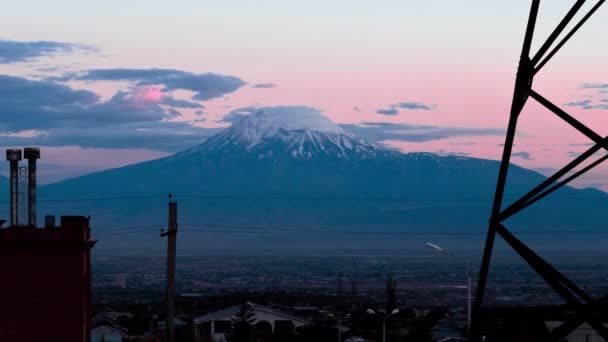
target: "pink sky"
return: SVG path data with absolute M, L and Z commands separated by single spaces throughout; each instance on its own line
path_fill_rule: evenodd
M 505 128 L 507 121 L 518 58 L 529 5 L 528 1 L 490 3 L 478 0 L 432 3 L 384 1 L 377 2 L 325 3 L 316 0 L 291 6 L 275 1 L 262 1 L 256 5 L 236 0 L 208 6 L 182 1 L 170 6 L 152 1 L 146 6 L 108 2 L 91 8 L 70 0 L 47 3 L 32 14 L 27 4 L 1 5 L 0 10 L 9 10 L 15 14 L 0 24 L 4 39 L 70 41 L 96 45 L 102 53 L 57 56 L 32 63 L 0 65 L 0 73 L 30 77 L 40 65 L 66 65 L 66 72 L 100 68 L 169 68 L 199 73 L 210 72 L 237 76 L 249 84 L 223 98 L 205 101 L 206 121 L 194 124 L 209 127 L 225 125 L 217 122 L 231 109 L 248 106 L 305 105 L 318 108 L 338 124 L 374 121 L 465 128 Z M 597 91 L 579 89 L 582 83 L 608 83 L 608 49 L 603 42 L 608 11 L 603 10 L 591 21 L 536 78 L 534 88 L 558 105 L 590 97 L 598 101 L 608 96 Z M 569 153 L 581 151 L 587 147 L 569 145 L 588 143 L 587 139 L 531 100 L 522 116 L 515 151 L 530 153 L 531 159 L 514 158 L 514 162 L 524 167 L 547 170 L 560 167 L 570 158 Z M 49 148 L 49 162 L 85 170 L 103 169 L 160 156 L 167 152 L 147 150 L 125 150 L 120 159 L 110 159 L 108 149 Z M 503 136 L 461 136 L 420 143 L 397 141 L 384 142 L 408 152 L 422 151 L 463 154 L 475 157 L 499 159 Z M 133 102 L 159 102 L 163 95 L 158 87 L 133 88 L 130 84 L 113 82 L 70 82 L 71 87 L 93 90 L 107 100 L 119 89 L 133 91 Z M 543 3 L 537 38 L 544 38 L 572 2 L 560 0 Z M 607 110 L 562 107 L 601 133 L 608 131 Z M 378 115 L 376 111 L 404 101 L 437 105 L 433 111 L 403 110 L 396 116 Z M 599 186 L 608 191 L 608 181 L 602 175 L 604 168 L 576 184 Z M 183 110 L 184 117 L 174 119 L 189 122 L 198 118 L 192 110 Z M 180 99 L 189 99 L 193 93 L 176 90 L 172 95 Z M 275 88 L 251 88 L 254 83 L 275 83 Z M 113 11 L 120 5 L 120 14 Z

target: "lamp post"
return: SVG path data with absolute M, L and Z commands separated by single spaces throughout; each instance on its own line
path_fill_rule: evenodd
M 341 320 L 340 318 L 336 318 L 334 314 L 329 313 L 328 316 L 329 317 L 335 319 L 337 322 L 338 338 L 338 342 L 341 342 Z
M 389 317 L 399 313 L 399 309 L 394 309 L 393 311 L 382 318 L 382 342 L 386 342 L 386 321 Z M 377 315 L 375 311 L 371 309 L 367 309 L 366 312 L 371 315 Z
M 467 281 L 467 330 L 470 326 L 471 322 L 471 303 L 472 299 L 471 294 L 471 279 L 469 271 L 469 261 L 465 258 L 458 256 L 447 250 L 446 250 L 435 244 L 426 242 L 426 246 L 456 259 L 463 261 L 465 264 L 465 269 Z

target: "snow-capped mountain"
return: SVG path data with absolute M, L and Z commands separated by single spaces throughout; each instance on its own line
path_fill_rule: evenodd
M 180 222 L 206 226 L 263 227 L 288 227 L 298 225 L 319 229 L 405 232 L 410 231 L 485 231 L 495 186 L 499 163 L 495 161 L 455 156 L 439 156 L 428 153 L 400 153 L 367 141 L 343 129 L 310 108 L 290 108 L 278 107 L 261 109 L 195 147 L 168 157 L 87 175 L 40 187 L 39 211 L 41 215 L 49 213 L 90 214 L 97 230 L 111 229 L 114 225 L 125 226 L 153 225 L 166 221 L 166 194 L 172 193 L 178 201 Z M 509 222 L 516 230 L 573 229 L 580 227 L 598 227 L 608 220 L 608 195 L 595 190 L 564 187 L 540 203 L 532 206 Z M 211 240 L 208 235 L 183 232 L 179 245 L 197 249 L 205 242 L 210 248 L 225 244 L 242 247 L 263 246 L 271 240 L 273 244 L 289 248 L 294 243 L 309 243 L 315 246 L 345 244 L 346 236 L 322 237 L 302 234 L 277 236 L 265 234 L 234 235 L 217 233 Z M 544 180 L 543 175 L 513 165 L 510 169 L 506 205 Z M 113 198 L 107 201 L 45 202 L 44 198 L 92 198 Z M 111 246 L 122 243 L 126 249 L 141 244 L 142 240 L 117 235 L 120 239 Z M 378 237 L 376 247 L 398 247 L 403 241 Z M 349 237 L 351 243 L 367 246 L 370 240 L 354 234 Z M 562 210 L 565 202 L 571 210 Z
M 269 158 L 281 154 L 285 154 L 294 158 L 311 159 L 331 156 L 341 158 L 373 158 L 379 155 L 395 154 L 399 152 L 389 150 L 379 145 L 358 137 L 334 123 L 315 109 L 308 107 L 270 107 L 260 109 L 198 146 L 178 154 L 178 156 L 193 153 L 215 152 L 234 153 L 240 151 L 245 151 L 255 155 L 259 158 Z

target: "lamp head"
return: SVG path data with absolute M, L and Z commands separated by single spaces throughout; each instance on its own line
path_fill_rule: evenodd
M 428 247 L 436 250 L 440 252 L 443 252 L 443 249 L 439 246 L 435 244 L 431 243 L 428 243 L 427 241 L 426 246 Z

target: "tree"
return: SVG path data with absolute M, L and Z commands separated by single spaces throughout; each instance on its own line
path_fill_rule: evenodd
M 279 324 L 279 322 L 275 322 L 275 327 L 273 335 L 273 342 L 290 342 L 294 341 L 295 337 L 295 328 L 293 322 L 289 321 L 284 324 Z
M 250 342 L 252 335 L 252 331 L 253 323 L 255 320 L 255 315 L 252 304 L 248 302 L 244 302 L 246 303 L 241 304 L 239 311 L 235 315 L 231 323 L 231 329 L 226 335 L 226 340 L 229 342 Z
M 430 326 L 428 322 L 424 319 L 415 319 L 411 324 L 409 333 L 406 337 L 406 341 L 419 342 L 432 342 L 432 331 Z
M 387 299 L 386 306 L 386 313 L 388 314 L 390 313 L 397 308 L 397 300 L 396 291 L 397 281 L 393 279 L 390 275 L 386 282 Z

